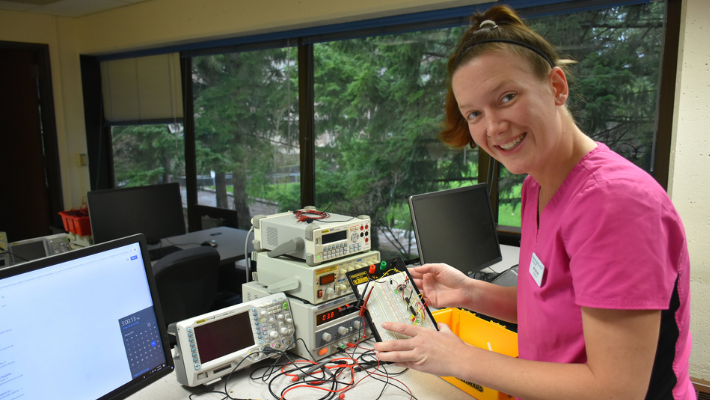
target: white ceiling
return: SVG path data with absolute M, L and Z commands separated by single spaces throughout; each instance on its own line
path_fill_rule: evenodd
M 150 0 L 0 0 L 0 10 L 6 10 L 26 12 L 67 17 L 78 17 L 115 8 L 122 7 Z

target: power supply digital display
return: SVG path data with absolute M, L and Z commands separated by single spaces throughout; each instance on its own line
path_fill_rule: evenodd
M 338 318 L 354 313 L 358 309 L 352 303 L 347 305 L 323 312 L 316 315 L 316 326 L 321 325 Z

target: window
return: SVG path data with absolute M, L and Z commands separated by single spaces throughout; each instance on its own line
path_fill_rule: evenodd
M 556 46 L 563 59 L 566 55 L 577 63 L 571 65 L 571 95 L 568 106 L 581 130 L 595 140 L 606 144 L 613 150 L 648 172 L 652 172 L 654 150 L 659 78 L 664 35 L 664 2 L 651 3 L 617 7 L 536 18 L 529 21 L 531 27 Z M 500 225 L 520 226 L 520 192 L 524 176 L 514 176 L 501 167 L 499 176 L 498 219 Z
M 236 210 L 240 227 L 249 229 L 252 214 L 272 214 L 284 209 L 300 207 L 300 177 L 298 113 L 298 73 L 296 61 L 296 49 L 282 48 L 217 54 L 192 57 L 192 88 L 194 105 L 198 198 L 198 204 Z
M 459 27 L 321 43 L 314 46 L 316 167 L 316 207 L 344 215 L 368 215 L 377 229 L 373 233 L 373 246 L 386 257 L 401 255 L 407 258 L 416 257 L 416 245 L 407 200 L 410 195 L 477 183 L 477 151 L 452 151 L 436 140 L 441 124 L 448 54 L 464 30 Z
M 185 129 L 195 135 L 183 146 L 195 145 L 195 157 L 187 155 L 186 164 L 197 171 L 185 179 L 197 179 L 196 204 L 238 210 L 240 227 L 249 228 L 252 215 L 274 213 L 312 205 L 340 215 L 369 215 L 377 228 L 372 245 L 387 257 L 398 255 L 411 260 L 417 253 L 407 202 L 411 195 L 488 181 L 488 156 L 472 149 L 450 150 L 437 140 L 443 113 L 447 59 L 468 24 L 468 18 L 476 6 L 376 20 L 235 39 L 231 43 L 219 42 L 180 54 L 192 66 L 188 76 L 194 119 Z M 669 143 L 670 131 L 656 132 L 663 110 L 658 107 L 666 2 L 660 1 L 578 11 L 579 2 L 550 2 L 539 0 L 537 8 L 518 9 L 531 26 L 559 48 L 561 56 L 572 59 L 571 97 L 568 106 L 583 131 L 651 173 L 662 173 L 667 167 L 667 159 L 655 160 L 657 142 Z M 495 183 L 492 203 L 499 226 L 516 227 L 520 225 L 520 190 L 525 176 L 511 174 L 500 165 L 491 176 Z M 145 135 L 135 132 L 123 137 L 136 127 L 121 127 L 115 131 L 116 185 L 157 174 L 157 166 L 146 166 L 128 179 L 127 171 L 136 170 L 134 156 L 121 156 L 121 150 Z M 299 82 L 299 69 L 304 77 L 313 75 L 313 82 Z M 315 199 L 314 204 L 302 204 L 303 198 Z M 300 149 L 304 142 L 316 150 Z M 308 122 L 314 120 L 312 133 Z M 298 51 L 293 45 L 298 38 Z
M 182 202 L 186 217 L 187 207 L 184 149 L 183 125 L 179 124 L 123 125 L 111 127 L 115 187 L 132 187 L 174 182 L 179 182 L 181 190 Z

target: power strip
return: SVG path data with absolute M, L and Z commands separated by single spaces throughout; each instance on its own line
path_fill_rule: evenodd
M 406 336 L 385 330 L 380 326 L 384 322 L 396 322 L 425 327 L 438 330 L 437 325 L 405 265 L 399 257 L 348 272 L 346 276 L 358 300 L 358 304 L 362 307 L 367 322 L 372 331 L 373 335 L 378 342 L 391 340 L 406 339 Z

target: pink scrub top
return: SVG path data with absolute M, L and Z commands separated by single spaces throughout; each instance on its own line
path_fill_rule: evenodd
M 647 399 L 694 399 L 695 394 L 688 374 L 691 339 L 689 324 L 689 261 L 685 232 L 681 221 L 665 191 L 650 175 L 599 142 L 597 148 L 585 155 L 569 174 L 540 216 L 538 229 L 538 201 L 539 185 L 530 175 L 524 182 L 522 192 L 522 234 L 518 288 L 518 318 L 519 356 L 523 359 L 563 363 L 583 363 L 587 361 L 582 322 L 581 307 L 635 310 L 663 310 L 659 343 Z

